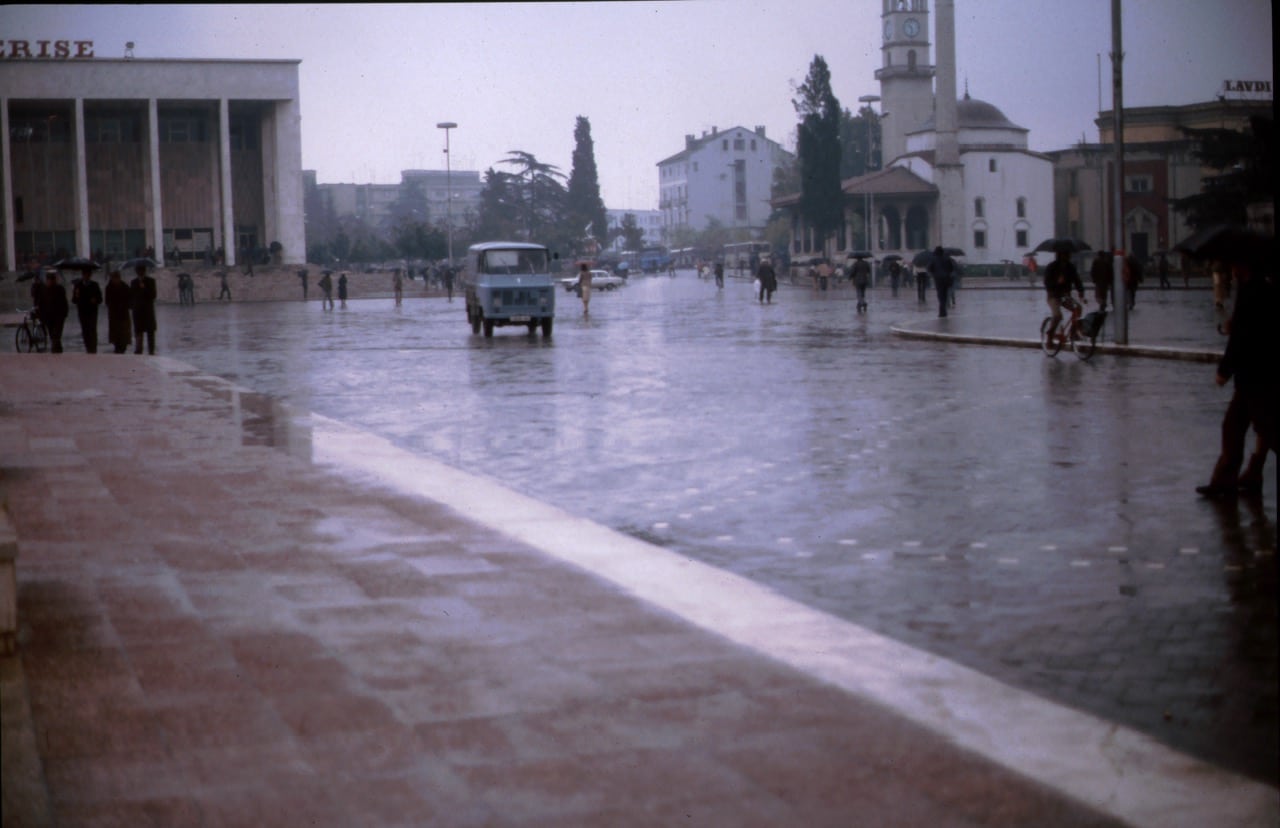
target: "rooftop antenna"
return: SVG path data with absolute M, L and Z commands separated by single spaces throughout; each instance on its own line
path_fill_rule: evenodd
M 124 59 L 129 60 L 134 59 L 134 47 L 135 45 L 133 41 L 128 41 L 125 45 Z

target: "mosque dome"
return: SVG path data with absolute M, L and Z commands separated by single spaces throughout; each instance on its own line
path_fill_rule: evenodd
M 1011 122 L 999 108 L 988 102 L 972 98 L 966 90 L 965 96 L 957 102 L 957 129 L 990 129 L 1013 130 L 1027 132 L 1028 130 Z M 931 116 L 916 132 L 935 131 L 935 116 Z

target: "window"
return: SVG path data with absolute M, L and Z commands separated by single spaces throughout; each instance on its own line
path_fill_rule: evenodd
M 1139 194 L 1152 192 L 1153 187 L 1152 176 L 1148 175 L 1134 175 L 1132 176 L 1126 176 L 1126 184 L 1125 191 L 1128 193 L 1135 193 Z
M 989 158 L 989 172 L 997 172 L 997 162 L 995 158 Z
M 750 142 L 750 147 L 751 151 L 755 152 L 757 150 L 757 146 L 756 142 L 753 138 Z
M 980 197 L 975 199 L 974 204 L 974 214 L 975 218 L 983 218 L 985 215 L 985 202 L 983 198 Z
M 745 149 L 745 144 L 744 140 L 739 138 L 734 140 L 734 149 L 737 151 L 741 151 Z
M 913 71 L 916 69 L 917 61 L 916 51 L 913 49 L 908 51 L 908 70 Z
M 1016 202 L 1016 216 L 1019 218 L 1026 218 L 1026 199 L 1023 197 L 1019 197 Z
M 1024 248 L 1028 246 L 1028 231 L 1025 229 L 1018 229 L 1016 232 L 1016 246 L 1020 248 Z
M 722 139 L 722 150 L 727 152 L 728 148 L 728 139 Z
M 986 249 L 986 230 L 974 230 L 974 247 L 978 249 Z

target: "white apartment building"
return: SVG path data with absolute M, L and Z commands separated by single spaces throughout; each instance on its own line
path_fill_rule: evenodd
M 753 130 L 738 126 L 722 131 L 715 127 L 701 136 L 686 135 L 684 150 L 658 162 L 662 225 L 667 238 L 676 227 L 688 227 L 696 231 L 704 230 L 712 219 L 717 220 L 726 227 L 762 231 L 772 211 L 770 200 L 774 171 L 779 165 L 790 162 L 792 155 L 766 136 L 764 127 L 758 126 Z
M 607 209 L 609 231 L 621 230 L 624 217 L 629 214 L 634 215 L 638 226 L 643 232 L 643 245 L 648 246 L 655 246 L 663 244 L 663 212 L 659 210 L 641 210 Z M 624 246 L 624 240 L 620 237 L 610 245 L 610 249 L 616 251 L 622 250 Z

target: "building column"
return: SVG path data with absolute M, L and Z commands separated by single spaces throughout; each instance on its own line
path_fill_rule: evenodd
M 13 202 L 11 137 L 7 97 L 0 96 L 0 182 L 0 225 L 4 230 L 4 269 L 11 271 L 17 270 L 15 243 L 15 231 L 13 217 Z
M 82 256 L 92 257 L 88 204 L 86 151 L 84 119 L 84 98 L 77 97 L 74 101 L 73 119 L 74 123 L 73 185 L 75 209 L 76 246 Z
M 235 235 L 229 129 L 229 99 L 221 98 L 218 103 L 219 107 L 217 148 L 218 154 L 218 170 L 219 180 L 214 190 L 221 192 L 221 213 L 220 218 L 223 238 L 222 245 L 226 254 L 225 267 L 236 266 L 238 253 Z
M 148 243 L 156 252 L 156 260 L 163 265 L 166 261 L 167 251 L 164 246 L 161 175 L 160 168 L 158 119 L 158 101 L 153 98 L 147 101 L 147 145 L 148 163 L 146 169 L 146 182 L 149 211 L 149 224 Z
M 277 240 L 283 246 L 282 263 L 287 264 L 306 264 L 305 210 L 301 150 L 301 117 L 298 99 L 277 102 L 272 113 L 272 150 L 269 175 L 264 161 L 264 173 L 270 176 L 263 190 L 267 201 L 265 209 L 268 236 L 265 245 Z

